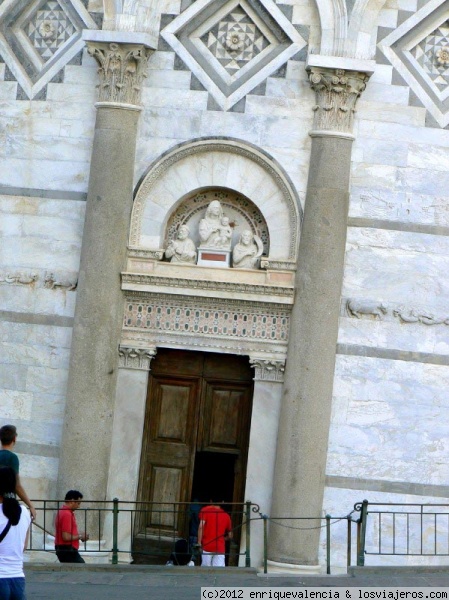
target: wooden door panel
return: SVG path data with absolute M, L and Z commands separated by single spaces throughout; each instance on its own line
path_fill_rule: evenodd
M 245 453 L 245 440 L 247 436 L 248 416 L 248 405 L 250 401 L 248 384 L 206 381 L 203 396 L 202 424 L 199 442 L 203 450 L 225 452 L 231 452 L 236 454 Z
M 186 479 L 186 469 L 153 465 L 150 474 L 151 483 L 150 494 L 150 502 L 154 503 L 151 507 L 150 519 L 146 522 L 148 527 L 175 530 L 178 528 L 177 515 L 172 506 L 166 503 L 172 503 L 177 502 Z
M 176 384 L 155 380 L 155 414 L 153 417 L 153 442 L 176 443 L 189 444 L 189 432 L 188 428 L 190 424 L 189 413 L 191 406 L 191 395 L 192 383 L 185 385 L 185 382 L 180 382 Z

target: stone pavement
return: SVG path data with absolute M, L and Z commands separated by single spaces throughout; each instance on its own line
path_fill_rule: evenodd
M 244 587 L 410 587 L 449 587 L 449 567 L 413 567 L 352 568 L 348 575 L 288 576 L 268 576 L 257 573 L 255 569 L 232 568 L 220 569 L 208 569 L 181 567 L 159 567 L 128 565 L 70 565 L 48 564 L 44 565 L 28 564 L 26 568 L 27 600 L 200 600 L 200 587 L 205 586 Z

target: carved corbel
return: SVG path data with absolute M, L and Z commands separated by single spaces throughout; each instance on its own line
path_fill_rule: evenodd
M 119 367 L 129 369 L 145 370 L 149 371 L 150 367 L 151 361 L 155 356 L 157 352 L 157 348 L 136 348 L 124 346 L 119 346 Z
M 98 101 L 124 105 L 140 108 L 142 85 L 147 72 L 148 59 L 153 51 L 142 44 L 121 43 L 111 42 L 87 41 L 88 52 L 97 62 L 99 66 L 98 71 L 100 82 L 98 86 L 99 92 Z
M 315 113 L 313 131 L 317 132 L 324 131 L 352 134 L 354 113 L 356 112 L 355 106 L 359 97 L 366 87 L 369 75 L 363 72 L 317 67 L 309 67 L 309 81 L 316 96 L 316 104 L 313 109 Z
M 250 358 L 250 364 L 255 370 L 254 381 L 283 382 L 284 378 L 285 365 L 285 361 L 281 360 L 261 358 Z

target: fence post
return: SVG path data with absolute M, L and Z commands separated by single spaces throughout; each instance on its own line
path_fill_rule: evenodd
M 251 567 L 250 549 L 251 537 L 250 533 L 251 511 L 251 502 L 247 500 L 246 505 L 246 539 L 245 562 L 245 567 Z
M 357 566 L 365 566 L 365 545 L 366 531 L 368 508 L 368 500 L 363 500 L 361 508 L 361 514 L 359 522 L 360 526 L 358 529 L 358 545 Z
M 264 514 L 261 516 L 263 520 L 263 528 L 264 550 L 263 559 L 264 563 L 264 574 L 267 574 L 267 530 L 268 516 Z
M 352 520 L 351 515 L 348 515 L 347 518 L 347 567 L 351 567 L 352 549 Z
M 326 521 L 326 566 L 327 564 L 326 572 L 329 576 L 331 574 L 330 557 L 330 525 L 331 517 L 328 513 L 325 517 Z
M 119 502 L 118 498 L 113 498 L 113 538 L 112 543 L 113 541 L 112 556 L 112 564 L 118 564 L 118 522 Z

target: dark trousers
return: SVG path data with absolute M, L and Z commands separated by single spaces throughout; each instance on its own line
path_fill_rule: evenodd
M 68 545 L 55 545 L 56 554 L 58 558 L 60 563 L 85 563 L 84 559 L 82 558 L 77 549 L 72 546 Z

